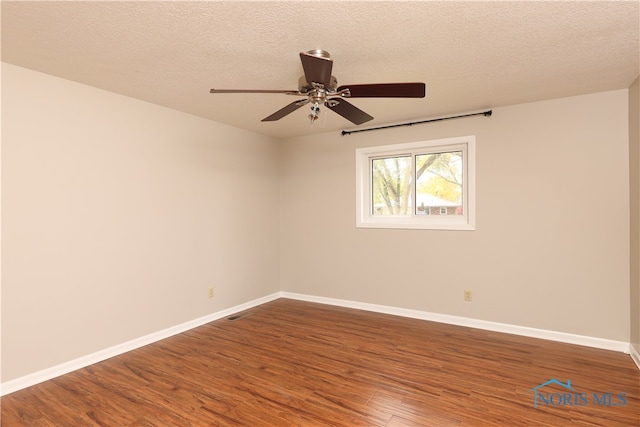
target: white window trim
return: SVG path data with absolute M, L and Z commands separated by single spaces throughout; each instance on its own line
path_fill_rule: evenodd
M 475 230 L 475 136 L 465 136 L 450 138 L 362 148 L 356 150 L 356 227 L 364 228 L 432 229 L 439 230 Z M 417 153 L 425 151 L 449 151 L 462 148 L 463 153 L 463 215 L 423 215 L 391 216 L 374 216 L 371 212 L 372 200 L 371 187 L 371 159 L 377 157 Z

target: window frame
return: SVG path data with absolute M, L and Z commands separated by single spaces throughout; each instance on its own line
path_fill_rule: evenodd
M 475 219 L 476 212 L 475 205 L 475 135 L 466 136 L 360 148 L 355 150 L 356 158 L 356 228 L 382 228 L 448 230 L 476 230 Z M 463 215 L 434 215 L 416 214 L 416 192 L 414 187 L 412 194 L 412 213 L 408 215 L 387 216 L 373 215 L 372 172 L 372 159 L 405 155 L 412 156 L 412 174 L 415 174 L 415 155 L 446 152 L 463 151 L 463 194 L 462 199 Z M 415 186 L 415 175 L 412 179 Z

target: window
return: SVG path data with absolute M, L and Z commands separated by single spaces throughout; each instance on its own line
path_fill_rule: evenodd
M 462 137 L 356 149 L 356 195 L 357 227 L 384 228 L 475 230 L 475 136 Z

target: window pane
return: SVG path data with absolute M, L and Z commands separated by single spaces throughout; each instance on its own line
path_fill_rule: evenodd
M 462 198 L 463 194 L 463 172 L 462 151 L 431 153 L 416 156 L 416 215 L 463 215 L 463 210 Z
M 372 195 L 373 199 L 372 208 L 372 215 L 410 215 L 412 212 L 412 185 L 411 156 L 398 156 L 392 157 L 372 159 Z

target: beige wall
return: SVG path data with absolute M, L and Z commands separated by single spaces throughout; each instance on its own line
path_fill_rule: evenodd
M 346 136 L 328 132 L 279 142 L 248 132 L 4 63 L 2 72 L 2 382 L 8 381 L 280 290 L 420 310 L 623 341 L 639 340 L 640 289 L 632 286 L 631 311 L 629 303 L 629 280 L 637 285 L 638 257 L 629 259 L 630 223 L 637 249 L 639 224 L 629 220 L 629 185 L 638 197 L 638 161 L 629 179 L 629 128 L 638 141 L 638 122 L 626 118 L 638 104 L 638 81 L 630 91 L 622 90 L 494 109 L 493 118 L 478 117 Z M 473 134 L 477 136 L 477 230 L 471 232 L 355 229 L 355 148 Z M 462 298 L 464 288 L 474 291 L 474 302 L 466 303 Z M 207 299 L 207 287 L 215 286 L 216 297 Z
M 8 381 L 277 291 L 278 287 L 278 223 L 277 145 L 265 137 L 125 97 L 3 63 L 2 74 L 2 382 Z M 215 298 L 207 298 L 208 287 L 215 286 Z
M 478 117 L 340 136 L 339 132 L 286 140 L 282 146 L 281 287 L 286 291 L 411 309 L 629 342 L 629 257 L 628 90 L 621 90 L 493 109 L 493 118 Z M 455 231 L 360 229 L 355 228 L 355 148 L 458 136 L 477 135 L 477 231 Z M 474 302 L 463 302 L 464 289 L 473 290 Z
M 636 352 L 640 354 L 640 76 L 629 89 L 629 154 L 630 176 L 630 263 L 631 270 L 630 293 L 630 314 L 631 318 L 630 329 L 630 341 Z

